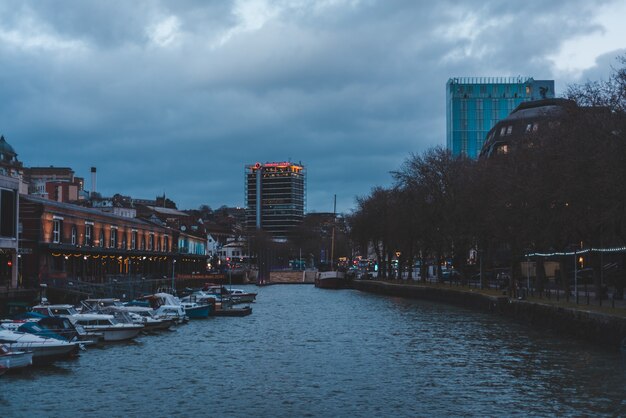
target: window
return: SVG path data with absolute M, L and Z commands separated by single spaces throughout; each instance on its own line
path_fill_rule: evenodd
M 525 131 L 526 133 L 530 133 L 531 132 L 532 124 L 530 123 L 528 124 L 527 125 Z
M 15 191 L 11 190 L 3 189 L 0 192 L 0 236 L 7 237 L 16 237 L 17 207 Z
M 117 228 L 115 227 L 111 227 L 110 236 L 110 248 L 116 248 L 117 244 Z
M 148 246 L 148 250 L 152 251 L 154 247 L 154 234 L 150 234 L 149 237 Z
M 62 238 L 61 234 L 62 228 L 62 220 L 58 219 L 54 219 L 53 222 L 53 243 L 61 243 L 61 238 Z
M 122 237 L 122 241 L 121 248 L 123 249 L 127 249 L 127 233 L 125 232 L 123 232 Z
M 506 132 L 506 127 L 502 127 L 500 131 L 500 136 L 504 136 Z
M 105 241 L 104 230 L 102 229 L 100 230 L 99 243 L 99 247 L 104 247 L 105 243 Z
M 508 154 L 508 145 L 506 145 L 502 144 L 504 145 L 499 145 L 496 151 L 498 155 L 499 154 Z
M 85 236 L 84 245 L 89 246 L 93 245 L 92 244 L 93 226 L 94 225 L 86 224 L 85 227 Z
M 539 126 L 537 122 L 535 122 L 534 124 L 533 122 L 532 130 L 533 132 L 537 132 L 538 130 L 538 126 Z
M 132 231 L 131 234 L 131 248 L 132 250 L 136 249 L 137 239 L 137 231 Z
M 76 245 L 77 243 L 77 231 L 76 226 L 72 226 L 71 233 L 71 243 L 72 245 Z
M 507 135 L 511 135 L 512 133 L 512 127 L 513 129 L 512 125 L 510 125 L 507 127 L 507 131 L 506 133 Z
M 170 251 L 169 250 L 169 238 L 167 235 L 163 237 L 164 242 L 163 246 L 163 250 L 166 252 Z

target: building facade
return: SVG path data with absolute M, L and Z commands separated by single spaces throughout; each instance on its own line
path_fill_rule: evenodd
M 23 184 L 22 179 L 22 163 L 18 161 L 16 152 L 5 140 L 1 135 L 0 140 L 0 285 L 9 288 L 16 288 L 19 284 L 19 248 L 18 244 L 19 224 L 19 191 Z
M 178 232 L 140 219 L 132 219 L 113 215 L 92 209 L 31 196 L 22 196 L 20 208 L 22 231 L 20 239 L 20 248 L 22 252 L 22 271 L 25 286 L 32 287 L 55 280 L 80 280 L 89 282 L 102 283 L 110 276 L 122 276 L 160 277 L 171 273 L 173 261 L 178 254 Z
M 473 158 L 477 158 L 481 150 L 487 134 L 498 121 L 505 118 L 522 102 L 531 101 L 555 97 L 554 80 L 536 80 L 531 77 L 465 77 L 449 79 L 446 85 L 446 116 L 447 148 L 455 156 L 463 155 Z
M 268 233 L 276 240 L 286 240 L 293 229 L 302 223 L 305 211 L 306 201 L 306 173 L 304 165 L 290 162 L 273 162 L 264 164 L 258 163 L 246 166 L 245 177 L 246 225 L 249 232 L 256 230 L 262 230 Z
M 74 171 L 68 167 L 51 167 L 33 167 L 24 169 L 24 176 L 25 180 L 28 184 L 28 194 L 45 198 L 61 202 L 73 202 L 84 199 L 84 179 L 79 177 L 74 177 Z

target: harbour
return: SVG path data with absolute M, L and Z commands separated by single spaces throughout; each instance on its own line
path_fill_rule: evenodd
M 618 416 L 626 413 L 623 390 L 626 384 L 626 362 L 622 354 L 487 313 L 434 302 L 379 295 L 349 289 L 335 290 L 318 289 L 311 285 L 292 286 L 278 285 L 260 287 L 245 285 L 240 287 L 258 292 L 253 314 L 242 318 L 206 318 L 150 335 L 141 335 L 133 341 L 107 344 L 87 349 L 77 358 L 5 375 L 0 379 L 3 389 L 0 400 L 3 416 L 16 417 L 81 415 L 98 416 L 359 416 L 548 416 Z

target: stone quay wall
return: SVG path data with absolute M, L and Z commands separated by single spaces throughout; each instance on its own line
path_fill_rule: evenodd
M 578 308 L 569 308 L 523 300 L 511 299 L 505 296 L 489 296 L 470 289 L 458 289 L 399 284 L 367 280 L 355 280 L 352 287 L 358 290 L 378 294 L 442 302 L 464 307 L 490 312 L 524 322 L 532 326 L 548 328 L 560 334 L 584 340 L 612 350 L 626 350 L 626 317 L 623 317 L 585 310 L 582 306 Z

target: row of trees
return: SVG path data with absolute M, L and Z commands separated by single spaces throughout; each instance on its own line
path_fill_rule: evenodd
M 422 259 L 421 267 L 425 270 L 428 259 L 439 267 L 444 259 L 451 258 L 455 267 L 466 276 L 477 270 L 477 266 L 468 265 L 470 250 L 476 250 L 485 268 L 507 266 L 511 268 L 513 281 L 521 276 L 520 263 L 529 253 L 549 253 L 578 249 L 620 247 L 626 245 L 626 68 L 615 69 L 608 81 L 571 86 L 565 96 L 582 106 L 571 106 L 554 127 L 524 137 L 518 143 L 509 145 L 508 153 L 477 160 L 455 157 L 442 148 L 433 148 L 419 155 L 411 155 L 398 170 L 392 173 L 394 184 L 389 188 L 375 187 L 368 196 L 357 199 L 357 208 L 350 218 L 352 238 L 364 254 L 372 247 L 381 267 L 380 274 L 384 277 L 390 274 L 392 260 L 399 256 L 399 265 L 412 266 L 417 259 Z M 602 278 L 602 267 L 608 256 L 600 251 L 588 252 L 587 263 L 594 268 L 594 283 L 599 286 Z M 537 287 L 542 288 L 545 280 L 544 257 L 533 257 L 537 264 Z M 571 255 L 568 261 L 562 257 L 561 275 L 573 268 Z M 624 267 L 625 253 L 618 253 L 618 259 Z M 626 65 L 625 56 L 618 59 L 621 64 Z M 617 286 L 623 288 L 623 281 L 616 281 Z

